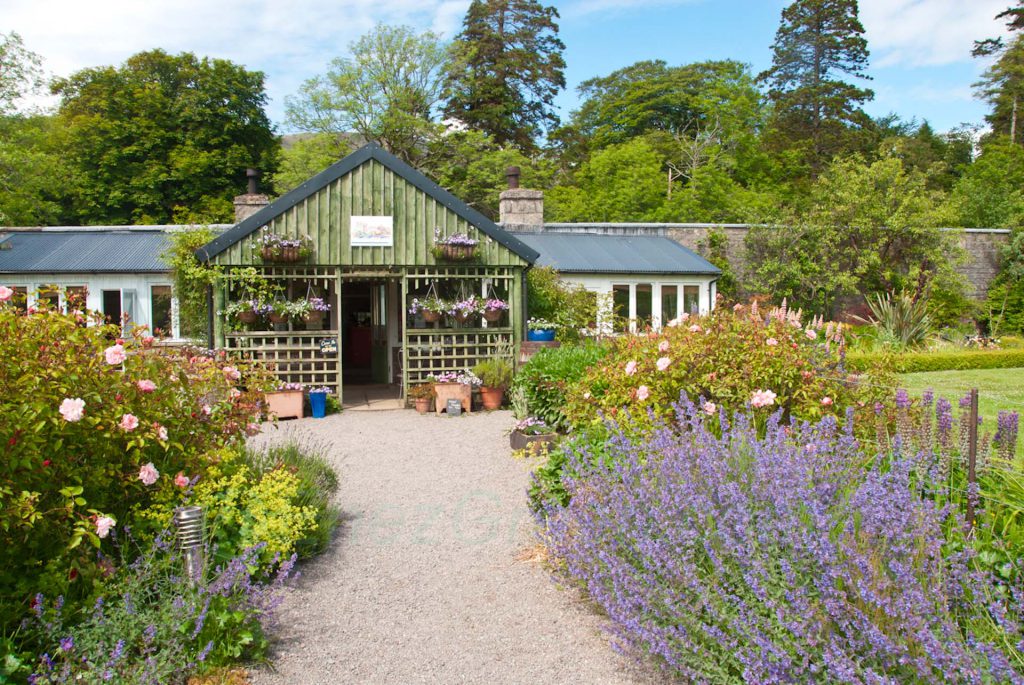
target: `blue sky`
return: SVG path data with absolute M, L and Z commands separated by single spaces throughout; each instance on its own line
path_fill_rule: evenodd
M 331 58 L 345 54 L 348 44 L 378 22 L 408 25 L 452 36 L 457 32 L 469 0 L 342 0 L 332 3 L 310 0 L 270 1 L 260 0 L 92 0 L 4 0 L 0 32 L 14 30 L 21 34 L 27 47 L 43 56 L 48 72 L 62 76 L 82 67 L 119 63 L 135 52 L 156 47 L 229 59 L 266 73 L 270 115 L 283 133 L 283 99 L 296 91 L 303 80 L 324 71 Z M 786 0 L 570 0 L 552 3 L 560 10 L 568 89 L 557 99 L 564 117 L 577 105 L 575 85 L 643 59 L 662 59 L 673 65 L 703 60 L 732 58 L 750 64 L 755 73 L 770 65 L 772 44 Z M 1004 33 L 1004 26 L 993 17 L 1012 0 L 860 0 L 860 10 L 869 43 L 875 100 L 866 107 L 873 117 L 895 112 L 903 118 L 926 119 L 939 131 L 965 123 L 981 124 L 988 107 L 972 97 L 971 85 L 986 65 L 970 57 L 971 41 Z

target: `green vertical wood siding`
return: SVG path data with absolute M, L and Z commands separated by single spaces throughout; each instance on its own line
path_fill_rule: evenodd
M 371 159 L 286 211 L 268 224 L 269 230 L 277 234 L 292 237 L 307 235 L 312 239 L 314 253 L 308 264 L 348 266 L 413 266 L 434 265 L 435 261 L 430 251 L 433 244 L 435 227 L 440 228 L 442 235 L 465 233 L 480 241 L 478 265 L 501 266 L 527 266 L 525 260 L 472 226 L 450 209 L 403 179 L 381 163 Z M 350 243 L 350 218 L 354 215 L 391 215 L 394 220 L 394 247 L 352 247 Z M 254 263 L 250 245 L 252 236 L 239 241 L 214 258 L 215 263 L 223 265 L 249 265 Z

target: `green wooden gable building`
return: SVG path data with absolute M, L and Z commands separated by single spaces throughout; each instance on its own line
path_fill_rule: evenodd
M 213 344 L 268 362 L 282 381 L 327 386 L 340 393 L 347 385 L 392 384 L 404 390 L 441 371 L 464 369 L 487 357 L 512 354 L 524 331 L 525 271 L 538 257 L 537 252 L 379 146 L 370 143 L 249 217 L 196 252 L 201 261 L 221 266 L 227 276 L 214 294 Z M 451 303 L 472 300 L 503 300 L 509 309 L 463 316 L 458 311 L 438 317 L 422 303 L 439 299 Z M 304 301 L 329 309 L 320 317 L 299 312 Z

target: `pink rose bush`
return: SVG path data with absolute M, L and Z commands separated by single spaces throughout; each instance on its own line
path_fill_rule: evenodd
M 13 289 L 5 286 L 0 286 L 0 302 L 5 302 L 10 301 L 14 293 Z
M 190 482 L 188 477 L 181 472 L 179 472 L 174 479 L 174 483 L 176 487 L 183 488 L 188 487 Z
M 801 314 L 782 307 L 765 311 L 756 304 L 740 308 L 720 307 L 707 316 L 690 316 L 687 326 L 665 327 L 661 332 L 619 338 L 611 343 L 611 353 L 566 389 L 565 415 L 571 419 L 574 430 L 600 424 L 609 418 L 621 421 L 620 412 L 629 412 L 639 428 L 651 421 L 645 412 L 630 411 L 641 385 L 647 388 L 647 406 L 665 414 L 683 393 L 700 406 L 705 401 L 717 410 L 740 411 L 750 406 L 765 415 L 768 410 L 809 419 L 840 413 L 862 401 L 872 404 L 867 398 L 880 391 L 869 383 L 850 382 L 841 365 L 845 334 L 843 325 L 821 321 L 803 322 Z M 625 369 L 625 374 L 612 373 L 614 368 Z M 833 404 L 821 402 L 827 396 Z
M 119 330 L 94 317 L 88 326 L 40 301 L 37 309 L 46 316 L 32 315 L 0 302 L 0 388 L 0 443 L 5 451 L 0 463 L 0 626 L 16 626 L 25 611 L 24 599 L 40 591 L 53 598 L 62 593 L 70 600 L 90 594 L 93 579 L 102 576 L 95 548 L 117 525 L 126 524 L 139 536 L 151 534 L 138 516 L 149 507 L 175 505 L 166 492 L 182 493 L 163 473 L 182 473 L 201 479 L 214 464 L 210 457 L 226 447 L 240 445 L 259 410 L 263 392 L 275 385 L 266 371 L 245 361 L 210 356 L 194 350 L 144 345 L 145 330 L 111 345 Z M 203 403 L 212 407 L 209 416 L 199 412 Z

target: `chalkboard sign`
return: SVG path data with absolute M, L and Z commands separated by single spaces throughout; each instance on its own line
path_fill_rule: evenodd
M 319 344 L 321 356 L 336 356 L 338 352 L 337 338 L 326 338 L 321 340 Z
M 462 400 L 455 398 L 451 398 L 447 400 L 446 411 L 449 416 L 460 416 L 462 412 Z

